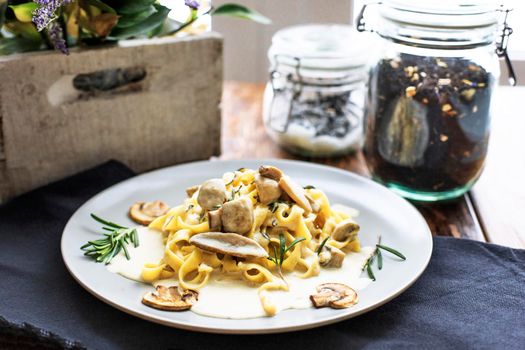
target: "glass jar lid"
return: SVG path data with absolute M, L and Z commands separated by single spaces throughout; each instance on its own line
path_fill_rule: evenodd
M 376 20 L 376 25 L 373 25 L 375 31 L 382 36 L 391 38 L 397 41 L 420 46 L 445 46 L 461 48 L 490 44 L 494 42 L 496 31 L 501 14 L 499 10 L 502 6 L 497 6 L 494 1 L 472 0 L 447 0 L 414 2 L 410 0 L 384 0 L 379 6 L 379 16 Z
M 459 0 L 447 0 L 414 2 L 413 0 L 384 0 L 380 9 L 380 13 L 382 17 L 392 20 L 416 25 L 449 28 L 473 28 L 497 25 L 499 16 L 496 10 L 500 7 L 495 5 L 493 1 Z
M 364 72 L 370 53 L 369 49 L 371 36 L 357 32 L 352 26 L 329 24 L 314 24 L 289 27 L 279 31 L 272 37 L 272 44 L 268 52 L 268 56 L 273 68 L 277 70 L 282 69 L 295 71 L 303 77 L 316 78 L 334 78 L 355 73 L 360 75 Z

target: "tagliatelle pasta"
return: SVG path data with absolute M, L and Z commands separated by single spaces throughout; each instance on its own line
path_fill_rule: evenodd
M 295 273 L 306 279 L 322 274 L 323 268 L 339 268 L 346 253 L 360 251 L 360 246 L 357 234 L 359 227 L 353 220 L 352 210 L 341 206 L 331 207 L 326 195 L 319 189 L 298 187 L 286 175 L 263 170 L 240 169 L 223 175 L 221 179 L 213 179 L 204 183 L 181 204 L 171 209 L 164 215 L 152 221 L 148 228 L 162 232 L 165 246 L 164 255 L 161 261 L 146 264 L 142 271 L 142 279 L 149 283 L 168 278 L 176 278 L 183 289 L 198 290 L 204 288 L 213 275 L 219 275 L 258 287 L 258 296 L 267 315 L 276 314 L 276 307 L 268 296 L 271 291 L 287 290 L 288 286 L 283 276 L 289 273 Z M 246 237 L 235 244 L 226 240 L 227 232 Z M 224 234 L 206 236 L 207 232 L 223 232 Z M 226 227 L 237 232 L 229 232 Z

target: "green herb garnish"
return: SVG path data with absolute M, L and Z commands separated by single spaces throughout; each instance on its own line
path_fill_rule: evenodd
M 126 259 L 130 260 L 130 256 L 127 247 L 131 243 L 135 248 L 139 246 L 139 241 L 137 229 L 125 227 L 109 221 L 102 219 L 94 214 L 90 216 L 95 220 L 105 225 L 101 228 L 109 233 L 103 233 L 104 237 L 105 238 L 89 241 L 79 249 L 85 250 L 84 255 L 93 258 L 97 262 L 104 262 L 107 266 L 120 251 L 124 252 Z
M 282 265 L 285 259 L 286 253 L 293 247 L 300 242 L 305 240 L 305 237 L 298 238 L 293 241 L 287 247 L 286 240 L 284 234 L 280 233 L 279 236 L 279 252 L 274 244 L 273 249 L 274 256 L 268 256 L 267 259 L 273 262 L 278 267 L 278 271 L 281 278 L 286 282 L 283 275 L 282 270 Z
M 270 209 L 272 213 L 276 213 L 275 212 L 278 208 L 280 203 L 285 204 L 287 204 L 289 206 L 293 205 L 290 202 L 281 200 L 276 200 L 278 201 L 273 202 L 269 204 L 268 203 L 268 208 Z
M 315 189 L 315 187 L 311 185 L 307 185 L 302 188 L 306 189 Z
M 229 201 L 233 201 L 235 198 L 236 194 L 240 193 L 240 191 L 243 185 L 241 184 L 239 187 L 235 188 L 232 189 L 231 195 L 229 199 L 227 200 Z
M 319 255 L 322 251 L 323 248 L 330 237 L 329 235 L 328 237 L 327 237 L 323 240 L 318 248 L 317 247 L 316 253 Z
M 406 257 L 401 253 L 395 249 L 381 244 L 381 237 L 379 237 L 375 248 L 371 255 L 368 259 L 364 265 L 362 269 L 364 272 L 365 268 L 370 279 L 376 282 L 376 279 L 372 269 L 372 265 L 376 256 L 377 256 L 377 261 L 378 269 L 381 270 L 383 266 L 383 258 L 381 250 L 386 251 L 398 257 L 404 261 L 406 260 Z

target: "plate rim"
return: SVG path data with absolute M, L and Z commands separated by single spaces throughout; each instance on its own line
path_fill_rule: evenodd
M 92 196 L 78 207 L 68 220 L 62 232 L 60 245 L 61 257 L 68 272 L 79 285 L 98 299 L 118 310 L 147 321 L 174 328 L 205 333 L 224 334 L 271 334 L 291 332 L 321 327 L 353 318 L 378 308 L 399 296 L 414 284 L 426 270 L 433 254 L 433 239 L 431 231 L 423 216 L 412 203 L 380 184 L 366 177 L 347 170 L 332 166 L 298 160 L 271 158 L 248 158 L 246 159 L 215 159 L 190 162 L 164 167 L 136 175 L 114 184 Z M 407 283 L 385 298 L 356 312 L 343 314 L 312 322 L 287 326 L 277 326 L 269 328 L 264 326 L 244 329 L 222 328 L 189 324 L 175 320 L 166 320 L 142 313 L 113 302 L 82 281 L 73 271 L 66 258 L 64 236 L 75 214 L 85 206 L 111 190 L 116 186 L 120 186 L 135 179 L 171 169 L 195 166 L 215 162 L 226 163 L 253 162 L 295 165 L 318 168 L 322 170 L 335 172 L 343 175 L 352 177 L 357 180 L 366 182 L 382 191 L 386 191 L 396 198 L 405 202 L 424 222 L 426 236 L 429 238 L 428 254 L 420 271 Z

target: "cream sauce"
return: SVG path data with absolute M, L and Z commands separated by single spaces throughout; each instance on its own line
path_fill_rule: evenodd
M 116 255 L 107 267 L 108 270 L 114 273 L 118 273 L 124 277 L 137 281 L 142 281 L 141 277 L 143 266 L 147 263 L 157 263 L 163 258 L 165 246 L 163 242 L 163 236 L 161 232 L 147 228 L 147 227 L 140 226 L 136 228 L 139 239 L 139 246 L 135 248 L 135 247 L 128 245 L 128 251 L 130 256 L 130 260 L 127 260 L 123 251 Z
M 342 268 L 322 268 L 318 276 L 303 279 L 296 272 L 284 275 L 289 286 L 289 291 L 265 291 L 267 298 L 276 306 L 277 312 L 287 309 L 302 309 L 312 307 L 309 296 L 314 293 L 317 285 L 324 283 L 342 283 L 351 287 L 359 293 L 369 285 L 370 279 L 361 277 L 362 267 L 374 249 L 370 247 L 363 247 L 360 253 L 347 253 Z M 267 316 L 262 306 L 258 291 L 258 286 L 251 286 L 246 282 L 235 279 L 228 278 L 218 273 L 214 273 L 207 284 L 199 291 L 199 301 L 190 309 L 195 313 L 211 317 L 241 319 Z M 140 247 L 128 249 L 132 260 L 127 260 L 122 252 L 116 256 L 108 266 L 108 270 L 133 280 L 140 281 L 142 268 L 145 263 L 157 263 L 164 255 L 164 246 L 161 233 L 142 227 L 138 229 Z M 178 283 L 176 279 L 156 281 L 154 285 L 177 285 Z

